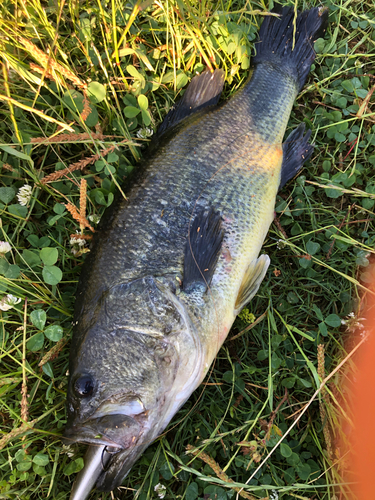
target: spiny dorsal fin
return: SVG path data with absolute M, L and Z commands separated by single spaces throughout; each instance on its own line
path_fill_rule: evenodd
M 305 161 L 309 159 L 312 154 L 314 149 L 314 145 L 308 143 L 311 135 L 311 130 L 308 130 L 304 136 L 305 124 L 301 123 L 296 129 L 294 129 L 283 144 L 283 160 L 281 170 L 281 176 L 279 188 L 280 189 L 292 178 L 293 178 L 302 167 Z
M 191 292 L 199 285 L 206 290 L 211 280 L 214 273 L 218 257 L 220 253 L 223 239 L 222 220 L 220 213 L 216 212 L 212 209 L 203 209 L 198 213 L 190 227 L 190 237 L 188 237 L 185 249 L 183 284 L 183 290 L 187 293 Z
M 264 254 L 257 259 L 251 262 L 246 272 L 240 287 L 239 293 L 236 301 L 235 308 L 235 314 L 237 315 L 242 309 L 254 296 L 257 292 L 261 283 L 263 280 L 270 263 L 270 259 L 269 256 Z
M 185 118 L 191 115 L 201 109 L 218 103 L 224 85 L 225 77 L 225 72 L 221 69 L 216 69 L 212 74 L 208 69 L 193 78 L 187 88 L 181 100 L 174 105 L 168 112 L 158 130 L 158 136 L 160 136 L 166 131 L 173 127 Z

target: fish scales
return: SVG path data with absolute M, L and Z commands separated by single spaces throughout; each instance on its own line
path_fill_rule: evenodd
M 284 183 L 295 174 L 313 150 L 299 126 L 283 146 L 282 142 L 293 103 L 306 78 L 315 55 L 310 40 L 322 33 L 327 15 L 317 8 L 298 15 L 295 53 L 290 48 L 293 11 L 285 7 L 281 12 L 281 20 L 267 18 L 260 29 L 260 43 L 251 77 L 242 90 L 225 104 L 209 106 L 219 95 L 214 87 L 211 95 L 209 86 L 222 85 L 222 73 L 217 70 L 211 77 L 207 72 L 194 79 L 179 105 L 167 117 L 163 132 L 154 142 L 138 170 L 138 175 L 125 199 L 119 196 L 103 217 L 81 275 L 75 311 L 75 322 L 70 361 L 67 439 L 90 444 L 85 468 L 78 478 L 71 496 L 72 500 L 86 498 L 94 484 L 101 490 L 110 490 L 119 485 L 143 450 L 161 433 L 176 412 L 205 377 L 237 314 L 256 292 L 267 270 L 270 258 L 259 253 L 272 220 L 276 195 L 282 178 Z M 283 162 L 283 148 L 287 153 Z
M 223 106 L 218 109 L 193 118 L 172 140 L 159 148 L 156 155 L 151 157 L 144 167 L 142 179 L 129 194 L 127 200 L 122 199 L 107 212 L 95 239 L 101 239 L 101 248 L 95 247 L 88 259 L 91 263 L 86 268 L 93 280 L 100 274 L 100 286 L 106 288 L 115 283 L 133 279 L 141 274 L 159 274 L 161 268 L 165 271 L 181 275 L 182 263 L 188 225 L 194 215 L 193 206 L 211 203 L 233 218 L 230 230 L 242 238 L 244 231 L 251 234 L 267 222 L 274 207 L 268 209 L 267 220 L 262 220 L 263 197 L 258 196 L 268 184 L 270 179 L 274 181 L 267 199 L 274 197 L 278 187 L 281 163 L 281 142 L 297 92 L 296 86 L 288 76 L 282 79 L 279 71 L 260 67 L 255 70 L 247 87 Z M 264 95 L 268 90 L 271 82 L 276 80 L 279 84 L 264 115 L 263 107 Z M 90 292 L 84 289 L 85 302 L 90 303 Z M 264 127 L 256 126 L 262 119 L 266 122 Z M 234 230 L 237 219 L 241 229 Z M 240 251 L 240 246 L 232 251 Z

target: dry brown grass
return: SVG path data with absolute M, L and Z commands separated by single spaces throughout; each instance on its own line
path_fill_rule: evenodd
M 90 224 L 86 218 L 87 217 L 82 217 L 80 213 L 74 205 L 70 203 L 66 203 L 65 206 L 75 220 L 79 222 L 81 230 L 85 229 L 83 228 L 87 228 L 94 233 L 94 229 Z
M 117 144 L 111 146 L 103 150 L 99 153 L 83 159 L 70 165 L 70 166 L 65 169 L 57 171 L 47 176 L 41 180 L 42 184 L 46 184 L 57 180 L 68 175 L 73 172 L 79 170 L 83 170 L 87 166 L 102 158 L 115 150 L 119 145 L 124 143 L 129 140 L 125 139 Z
M 204 462 L 209 465 L 219 479 L 229 483 L 233 483 L 234 481 L 228 477 L 226 473 L 224 472 L 216 461 L 206 453 L 197 449 L 195 449 L 192 445 L 188 445 L 186 449 L 187 449 L 187 453 L 191 454 Z M 237 487 L 233 486 L 233 488 L 240 496 L 249 500 L 268 500 L 269 496 L 261 499 L 257 499 L 252 495 L 244 491 Z
M 119 136 L 109 135 L 104 135 L 101 133 L 81 133 L 77 134 L 73 133 L 74 134 L 66 134 L 54 135 L 50 137 L 41 137 L 31 138 L 30 142 L 33 144 L 44 144 L 67 143 L 75 143 L 83 141 L 91 141 L 93 142 L 97 140 L 101 141 L 104 140 L 109 140 L 117 138 Z
M 319 403 L 321 422 L 322 420 L 323 431 L 328 457 L 331 461 L 333 456 L 332 449 L 332 442 L 328 419 L 326 409 L 326 405 L 329 405 L 330 401 L 329 395 L 326 387 L 322 385 L 321 394 L 321 398 Z M 318 361 L 318 374 L 321 380 L 325 380 L 325 363 L 324 344 L 319 344 L 317 347 L 318 353 L 317 357 Z
M 36 59 L 41 67 L 38 69 L 46 68 L 46 70 L 41 70 L 50 76 L 53 76 L 50 69 L 58 72 L 71 82 L 76 86 L 83 89 L 87 88 L 87 84 L 81 80 L 69 69 L 54 60 L 51 55 L 47 55 L 34 44 L 30 41 L 24 38 L 20 37 L 20 41 L 25 48 L 34 59 Z

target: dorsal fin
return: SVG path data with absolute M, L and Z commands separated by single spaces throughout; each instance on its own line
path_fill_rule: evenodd
M 158 130 L 157 134 L 159 137 L 171 128 L 187 117 L 203 108 L 217 104 L 224 86 L 225 74 L 222 69 L 216 69 L 212 74 L 208 69 L 196 76 L 192 79 L 180 101 L 175 104 L 168 112 Z

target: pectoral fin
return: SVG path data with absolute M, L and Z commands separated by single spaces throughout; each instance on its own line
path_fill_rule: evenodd
M 198 286 L 205 290 L 208 286 L 214 273 L 218 257 L 220 253 L 223 239 L 222 220 L 221 215 L 212 209 L 203 209 L 193 220 L 187 240 L 185 249 L 184 266 L 183 289 L 186 293 L 190 293 Z
M 302 167 L 305 161 L 309 159 L 313 152 L 314 146 L 308 142 L 311 135 L 311 130 L 308 130 L 304 136 L 305 124 L 301 123 L 296 129 L 294 129 L 283 144 L 283 161 L 281 171 L 281 178 L 279 188 L 280 189 L 292 178 L 295 176 Z
M 261 283 L 264 278 L 270 263 L 270 258 L 264 254 L 250 264 L 246 272 L 242 282 L 236 302 L 235 307 L 235 314 L 237 315 L 242 309 L 254 296 L 257 292 Z

